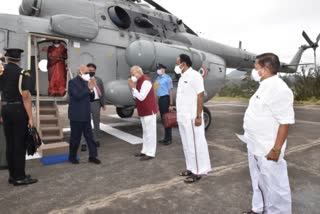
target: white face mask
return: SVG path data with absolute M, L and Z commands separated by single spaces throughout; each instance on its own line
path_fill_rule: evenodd
M 54 44 L 54 46 L 58 48 L 59 46 L 60 48 L 60 44 Z
M 178 73 L 178 75 L 182 73 L 182 68 L 181 70 L 180 65 L 176 65 L 174 70 L 177 75 Z
M 262 77 L 260 76 L 258 70 L 254 69 L 253 69 L 251 73 L 251 76 L 254 81 L 259 82 L 260 82 Z
M 90 79 L 90 74 L 83 74 L 80 76 L 84 79 L 82 80 L 89 81 Z
M 163 73 L 161 69 L 158 69 L 157 72 L 157 73 L 160 77 Z
M 131 76 L 131 80 L 135 83 L 139 80 L 134 76 Z

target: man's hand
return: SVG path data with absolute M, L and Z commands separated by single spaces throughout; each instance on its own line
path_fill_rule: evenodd
M 169 108 L 169 112 L 174 112 L 174 106 L 170 106 Z
M 105 111 L 106 111 L 106 107 L 104 106 L 102 106 L 102 110 Z
M 136 84 L 130 79 L 128 79 L 128 85 L 131 89 L 136 88 Z
M 4 68 L 1 60 L 0 63 L 0 75 L 2 75 L 4 70 Z
M 196 118 L 195 121 L 195 126 L 197 126 L 198 127 L 202 125 L 202 118 Z
M 92 79 L 89 80 L 88 84 L 88 88 L 91 90 L 93 90 L 96 84 L 96 80 L 92 78 Z
M 3 122 L 3 118 L 1 116 L 0 118 L 0 124 L 4 123 Z
M 31 128 L 35 127 L 34 126 L 33 119 L 29 119 L 28 123 L 28 127 Z
M 279 155 L 280 157 L 281 150 L 278 150 L 272 149 L 266 157 L 268 161 L 269 160 L 277 162 L 279 159 Z

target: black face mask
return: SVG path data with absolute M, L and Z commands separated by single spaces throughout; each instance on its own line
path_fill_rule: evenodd
M 89 73 L 90 77 L 94 77 L 95 76 L 95 72 L 91 72 Z
M 0 62 L 1 60 L 4 64 L 5 62 L 5 57 L 1 57 L 3 58 L 0 58 Z

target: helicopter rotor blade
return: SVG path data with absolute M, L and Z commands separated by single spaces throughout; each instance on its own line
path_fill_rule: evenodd
M 320 32 L 316 40 L 316 41 L 317 46 L 320 40 Z
M 315 43 L 312 42 L 312 41 L 305 31 L 303 31 L 302 35 L 311 47 L 314 47 Z

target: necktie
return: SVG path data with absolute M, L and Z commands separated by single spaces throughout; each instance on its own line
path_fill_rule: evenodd
M 100 89 L 96 83 L 95 86 L 95 87 L 97 91 L 99 98 L 102 97 L 102 93 Z

